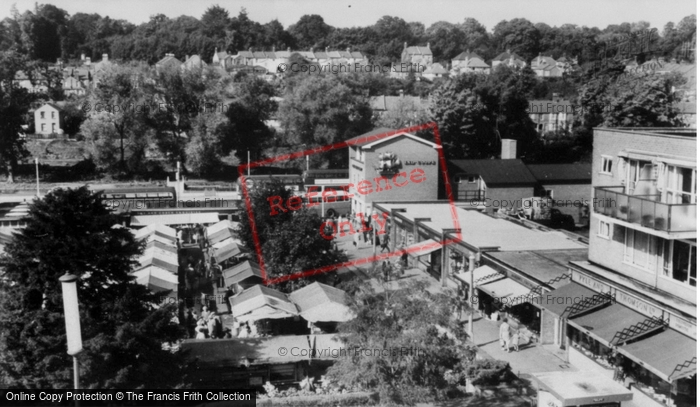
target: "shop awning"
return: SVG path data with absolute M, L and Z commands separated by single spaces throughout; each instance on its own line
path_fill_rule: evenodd
M 226 286 L 229 287 L 242 281 L 255 276 L 259 281 L 263 279 L 262 271 L 257 263 L 250 261 L 245 261 L 223 271 L 223 274 Z
M 240 321 L 253 321 L 263 319 L 277 319 L 293 317 L 299 314 L 297 307 L 289 299 L 286 295 L 276 290 L 260 285 L 256 285 L 229 299 L 231 300 L 233 318 L 234 317 Z
M 500 273 L 492 268 L 488 266 L 482 266 L 474 269 L 474 282 L 475 286 L 486 284 L 495 281 L 505 278 L 505 274 Z M 471 284 L 471 272 L 468 271 L 463 273 L 457 274 L 455 277 L 467 284 Z
M 237 222 L 232 222 L 227 220 L 223 220 L 210 226 L 206 228 L 207 238 L 212 246 L 213 245 L 221 241 L 226 239 L 235 237 L 234 230 L 238 224 Z
M 178 279 L 177 275 L 156 266 L 152 266 L 136 271 L 132 275 L 136 276 L 136 283 L 147 286 L 152 291 L 157 292 L 171 290 L 177 293 L 178 285 Z
M 230 258 L 242 254 L 242 244 L 237 240 L 229 238 L 212 246 L 214 250 L 214 255 L 216 263 L 220 263 Z
M 654 320 L 628 308 L 619 304 L 614 304 L 579 317 L 574 318 L 569 320 L 569 324 L 590 335 L 600 342 L 606 345 L 616 345 L 648 333 L 656 329 L 660 329 L 662 325 Z
M 519 283 L 509 278 L 505 278 L 487 284 L 477 285 L 477 288 L 488 294 L 493 298 L 499 298 L 503 303 L 507 299 L 515 299 L 519 297 L 523 299 L 521 303 L 527 302 L 526 299 L 531 290 Z M 519 303 L 514 303 L 511 305 L 519 305 Z
M 586 310 L 601 306 L 610 302 L 610 299 L 583 286 L 575 283 L 570 283 L 553 291 L 544 293 L 539 297 L 532 300 L 533 304 L 549 311 L 560 317 L 572 318 Z
M 219 215 L 215 212 L 209 212 L 205 213 L 190 213 L 174 214 L 152 215 L 136 215 L 131 217 L 131 226 L 143 226 L 155 223 L 159 223 L 165 225 L 202 224 L 211 224 L 219 221 Z
M 409 246 L 405 249 L 408 254 L 413 257 L 420 257 L 431 253 L 442 248 L 443 244 L 434 240 L 425 240 Z
M 697 371 L 697 345 L 695 340 L 672 329 L 668 329 L 662 332 L 631 344 L 619 347 L 618 351 L 636 362 L 641 362 L 643 366 L 668 382 L 694 375 Z

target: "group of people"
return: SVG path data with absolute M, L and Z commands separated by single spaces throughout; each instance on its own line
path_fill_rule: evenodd
M 512 329 L 506 317 L 500 325 L 499 332 L 499 336 L 501 348 L 509 353 L 512 346 L 517 353 L 519 351 L 519 347 L 520 333 L 519 329 Z
M 214 312 L 209 311 L 208 306 L 203 306 L 199 317 L 197 316 L 195 308 L 187 312 L 187 325 L 190 338 L 199 339 L 208 339 L 206 338 L 216 339 L 220 338 L 231 337 L 230 330 L 224 331 L 222 328 L 222 323 L 220 317 Z
M 199 224 L 191 224 L 176 228 L 177 234 L 177 245 L 179 249 L 186 244 L 194 244 L 198 245 L 201 250 L 204 250 L 206 243 L 206 229 L 203 225 Z
M 389 260 L 384 260 L 382 263 L 381 269 L 383 276 L 385 282 L 391 281 L 391 276 L 396 272 L 397 276 L 405 274 L 405 270 L 408 266 L 408 255 L 406 251 L 402 249 L 402 254 L 396 261 L 393 266 Z

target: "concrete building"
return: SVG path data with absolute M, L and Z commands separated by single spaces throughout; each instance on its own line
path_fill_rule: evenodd
M 571 261 L 571 283 L 541 296 L 542 320 L 542 341 L 565 349 L 570 362 L 579 369 L 588 370 L 612 380 L 615 365 L 624 371 L 626 384 L 634 394 L 630 405 L 656 405 L 660 402 L 680 406 L 696 405 L 697 333 L 697 161 L 696 129 L 599 128 L 594 131 L 592 208 L 588 261 Z
M 373 201 L 400 201 L 433 200 L 438 198 L 438 177 L 439 171 L 438 150 L 440 146 L 411 134 L 384 128 L 380 128 L 349 140 L 349 173 L 351 186 L 349 190 L 352 196 L 352 211 L 356 213 L 367 213 L 371 210 Z M 389 132 L 396 132 L 388 136 L 383 136 Z
M 538 183 L 534 196 L 551 198 L 552 207 L 558 209 L 564 214 L 572 216 L 577 224 L 587 225 L 590 211 L 590 192 L 592 176 L 590 164 L 531 164 L 526 166 Z

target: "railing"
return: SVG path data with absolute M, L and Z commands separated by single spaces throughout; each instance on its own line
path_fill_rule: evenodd
M 617 219 L 649 228 L 666 232 L 689 232 L 697 230 L 697 204 L 668 204 L 659 202 L 659 195 L 627 195 L 624 186 L 608 186 L 606 187 L 595 187 L 593 207 L 595 212 Z
M 472 200 L 481 201 L 485 199 L 485 191 L 479 190 L 468 190 L 464 191 L 457 191 L 457 201 L 470 201 Z

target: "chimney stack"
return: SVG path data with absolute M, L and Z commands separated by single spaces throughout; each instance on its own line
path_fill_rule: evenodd
M 314 53 L 314 49 L 312 46 L 310 49 L 311 54 L 312 53 Z
M 350 53 L 350 47 L 347 47 L 346 51 L 349 53 Z
M 81 56 L 81 61 L 84 61 L 85 59 L 86 58 L 84 53 L 82 53 Z
M 328 53 L 329 47 L 325 47 L 325 52 Z
M 427 46 L 427 48 L 430 49 L 430 44 L 428 41 Z
M 272 47 L 272 51 L 273 53 L 276 52 L 276 48 L 274 44 Z
M 86 57 L 85 60 L 85 65 L 90 65 L 91 63 L 91 59 L 90 57 Z
M 287 49 L 288 50 L 286 51 L 291 53 L 291 47 L 288 47 Z
M 103 61 L 107 61 L 109 60 L 108 58 L 108 54 L 104 53 L 106 54 L 102 54 L 102 59 Z
M 517 140 L 509 139 L 502 139 L 501 159 L 513 159 L 517 158 Z

